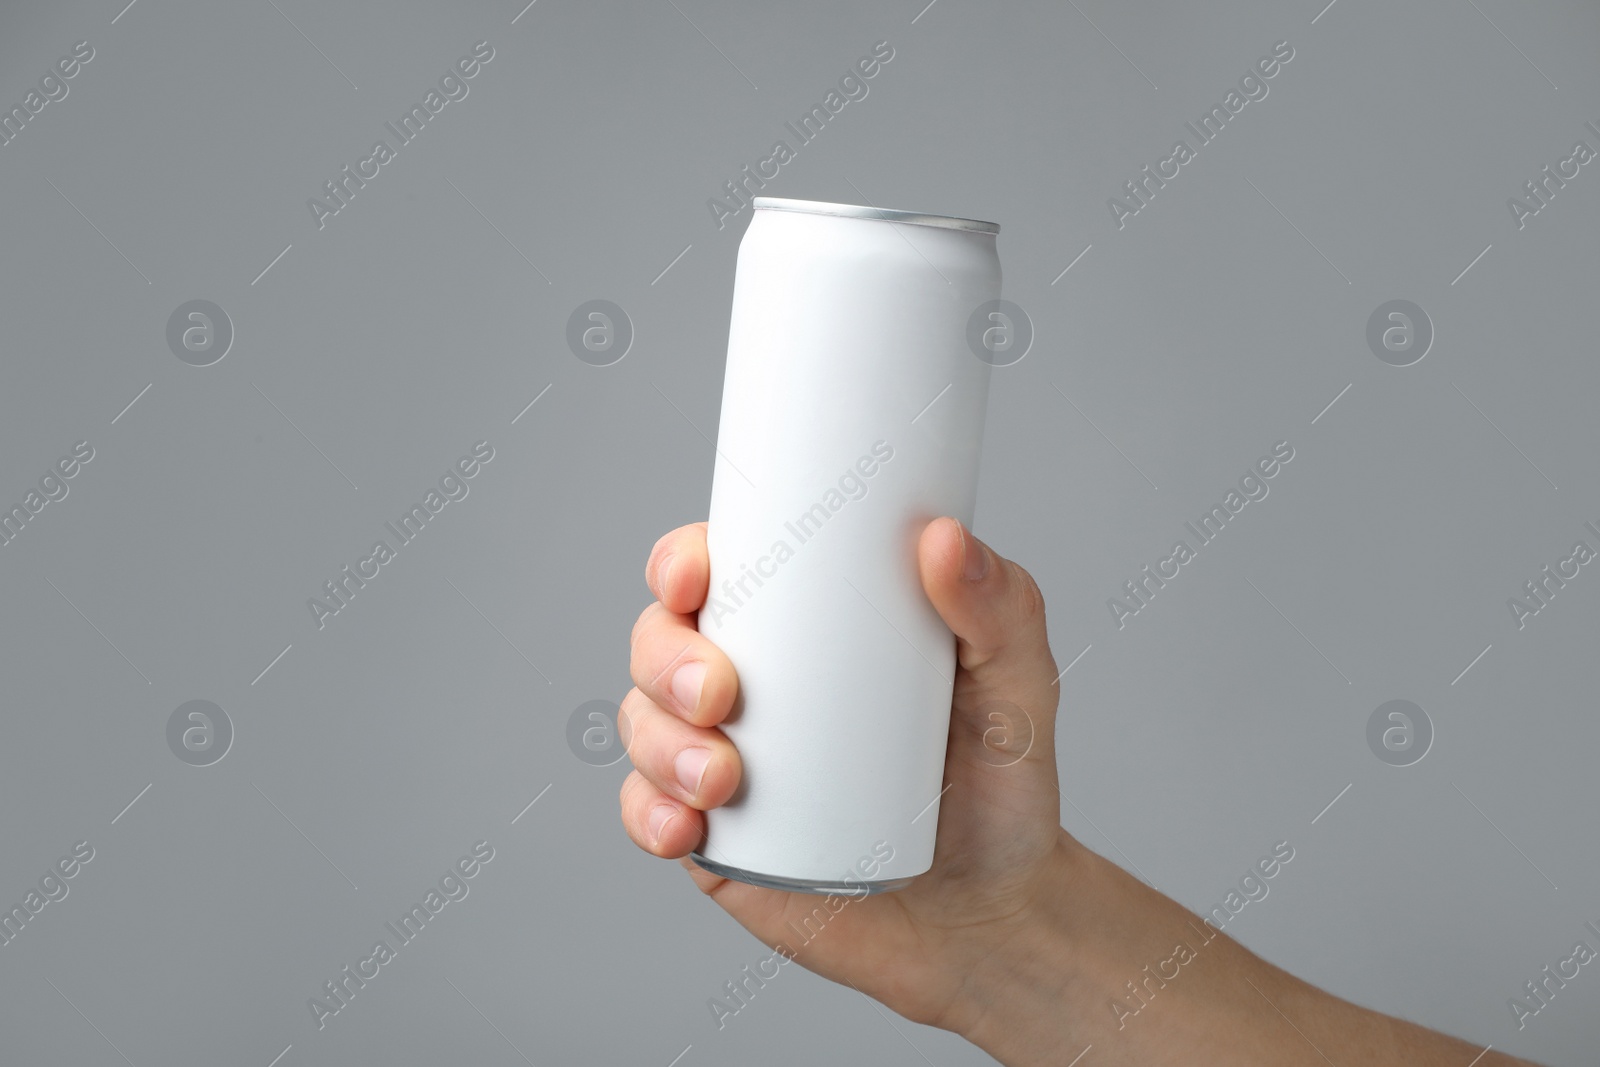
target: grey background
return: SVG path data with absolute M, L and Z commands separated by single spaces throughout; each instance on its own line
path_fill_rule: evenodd
M 80 839 L 96 856 L 0 955 L 0 1025 L 7 1063 L 472 1063 L 743 1064 L 772 1057 L 950 1064 L 991 1062 L 952 1036 L 895 1019 L 855 992 L 789 968 L 719 1032 L 705 1001 L 768 951 L 621 831 L 615 794 L 628 765 L 586 766 L 564 742 L 574 708 L 627 691 L 627 630 L 647 599 L 641 565 L 657 536 L 706 514 L 735 251 L 749 213 L 720 231 L 705 204 L 883 39 L 895 56 L 764 191 L 998 220 L 1006 297 L 1027 309 L 1037 335 L 1027 359 L 995 372 L 976 530 L 1040 579 L 1062 676 L 1063 825 L 1194 909 L 1210 908 L 1280 839 L 1296 856 L 1227 929 L 1273 962 L 1356 1001 L 1548 1063 L 1594 1062 L 1600 985 L 1589 967 L 1519 1033 L 1506 1001 L 1600 922 L 1594 694 L 1600 579 L 1587 567 L 1520 631 L 1505 601 L 1600 522 L 1593 312 L 1600 164 L 1589 165 L 1519 231 L 1505 202 L 1600 122 L 1600 8 L 1574 0 L 1179 4 L 714 4 L 188 2 L 100 0 L 8 6 L 0 17 L 0 103 L 10 109 L 80 39 L 96 56 L 0 155 L 5 358 L 0 371 L 0 499 L 9 507 L 81 439 L 96 456 L 0 555 L 5 667 L 0 742 L 0 902 L 9 908 Z M 1281 439 L 1296 450 L 1270 489 L 1120 631 L 1105 604 Z M 319 1031 L 306 1004 L 480 838 L 496 850 L 469 889 Z M 1106 202 L 1282 39 L 1295 57 L 1196 159 L 1119 231 Z M 320 631 L 305 604 L 480 439 L 496 458 Z M 305 205 L 481 39 L 495 58 L 322 230 Z M 590 298 L 623 306 L 637 334 L 626 359 L 597 369 L 567 350 L 566 318 Z M 1437 333 L 1426 359 L 1400 369 L 1365 344 L 1367 316 L 1393 298 L 1424 307 Z M 168 315 L 193 298 L 224 307 L 236 336 L 220 363 L 187 366 L 166 345 Z M 1367 748 L 1367 718 L 1393 698 L 1423 707 L 1436 735 L 1421 763 L 1391 767 Z M 191 767 L 167 748 L 168 717 L 196 698 L 222 706 L 236 735 L 220 763 Z

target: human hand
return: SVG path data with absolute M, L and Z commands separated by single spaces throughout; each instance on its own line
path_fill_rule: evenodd
M 933 867 L 900 892 L 851 899 L 791 958 L 822 976 L 851 985 L 912 1020 L 956 1030 L 963 1026 L 963 987 L 980 961 L 1015 939 L 1028 938 L 1042 900 L 1061 897 L 1079 845 L 1060 828 L 1054 729 L 1059 692 L 1056 667 L 1047 642 L 1043 597 L 1028 571 L 990 550 L 950 517 L 927 525 L 918 544 L 918 563 L 923 589 L 957 640 L 957 668 Z M 779 891 L 729 880 L 700 869 L 687 855 L 702 842 L 706 811 L 729 800 L 742 771 L 737 750 L 717 726 L 731 710 L 739 684 L 731 662 L 695 625 L 710 582 L 705 522 L 674 529 L 657 542 L 646 564 L 646 582 L 657 599 L 641 613 L 630 638 L 633 688 L 620 704 L 619 730 L 635 768 L 621 786 L 621 819 L 631 838 L 648 853 L 680 860 L 701 890 L 771 948 L 785 944 L 822 903 L 820 896 Z M 991 717 L 996 707 L 1007 708 L 1007 723 Z

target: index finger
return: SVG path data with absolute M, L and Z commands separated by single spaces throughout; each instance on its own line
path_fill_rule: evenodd
M 698 611 L 705 602 L 709 581 L 709 560 L 706 539 L 707 522 L 698 522 L 679 527 L 662 536 L 655 544 L 646 563 L 645 576 L 648 587 L 667 610 L 679 614 L 690 614 Z

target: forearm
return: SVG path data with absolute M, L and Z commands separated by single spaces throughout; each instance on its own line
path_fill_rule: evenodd
M 1064 832 L 1058 858 L 1060 891 L 1038 901 L 1037 922 L 970 968 L 959 1006 L 951 1014 L 951 1026 L 1009 1067 L 1065 1066 L 1092 1044 L 1086 1067 L 1229 1064 L 1404 1064 L 1410 1067 L 1503 1067 L 1527 1063 L 1490 1051 L 1474 1061 L 1483 1048 L 1359 1007 L 1317 989 L 1265 961 L 1179 905 L 1073 841 Z

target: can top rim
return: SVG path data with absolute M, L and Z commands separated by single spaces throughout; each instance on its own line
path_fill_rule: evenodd
M 997 223 L 914 211 L 795 199 L 757 196 L 753 200 L 753 208 L 823 214 L 896 223 L 906 223 L 997 235 L 1001 227 Z

